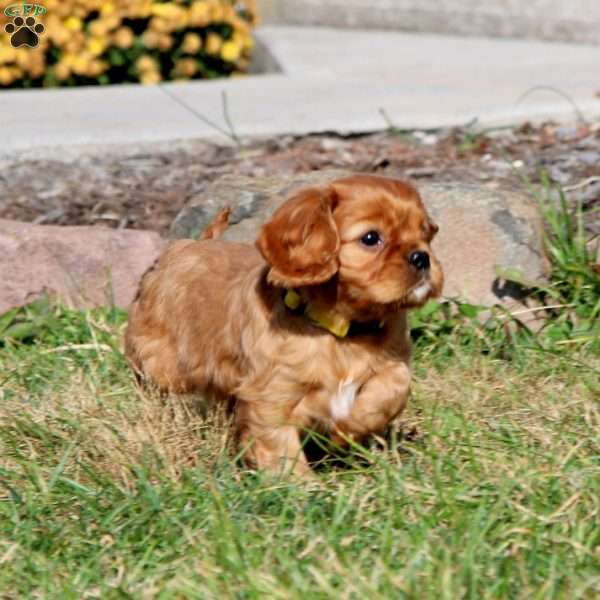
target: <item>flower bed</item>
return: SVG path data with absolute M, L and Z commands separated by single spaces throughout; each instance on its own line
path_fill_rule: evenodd
M 166 80 L 181 80 L 222 77 L 242 73 L 247 69 L 253 44 L 252 29 L 257 21 L 255 0 L 178 0 L 167 2 L 152 0 L 46 0 L 36 15 L 34 5 L 15 4 L 13 9 L 0 14 L 0 88 L 54 87 L 132 82 L 150 84 Z M 15 44 L 23 41 L 25 34 L 38 45 Z

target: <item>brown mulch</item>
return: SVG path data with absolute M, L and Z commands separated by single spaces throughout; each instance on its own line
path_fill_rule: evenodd
M 562 187 L 571 203 L 581 201 L 586 214 L 586 226 L 592 235 L 600 235 L 600 123 L 580 123 L 571 127 L 547 123 L 536 128 L 528 124 L 513 129 L 479 130 L 475 126 L 443 131 L 393 131 L 345 137 L 332 134 L 297 137 L 286 136 L 265 140 L 250 141 L 241 146 L 194 142 L 166 152 L 149 146 L 147 152 L 123 156 L 83 156 L 74 160 L 17 160 L 0 164 L 0 218 L 61 225 L 90 224 L 155 230 L 165 234 L 174 218 L 187 200 L 202 190 L 207 183 L 225 174 L 232 174 L 258 177 L 289 174 L 327 168 L 339 168 L 409 177 L 418 185 L 419 180 L 471 182 L 486 186 L 524 186 L 526 181 L 536 186 L 547 180 Z

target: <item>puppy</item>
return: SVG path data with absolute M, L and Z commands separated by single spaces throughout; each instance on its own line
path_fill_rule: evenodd
M 409 183 L 371 175 L 354 175 L 321 187 L 302 190 L 284 203 L 261 229 L 255 247 L 212 239 L 202 241 L 182 240 L 174 242 L 142 281 L 139 294 L 131 308 L 126 337 L 126 355 L 137 372 L 163 390 L 175 392 L 202 392 L 235 401 L 235 422 L 248 465 L 270 471 L 291 471 L 299 475 L 311 471 L 300 444 L 302 429 L 323 431 L 336 441 L 360 440 L 385 428 L 406 406 L 410 380 L 410 342 L 406 311 L 441 293 L 443 278 L 441 267 L 429 245 L 438 229 L 427 214 L 417 191 Z M 208 237 L 224 228 L 221 221 Z

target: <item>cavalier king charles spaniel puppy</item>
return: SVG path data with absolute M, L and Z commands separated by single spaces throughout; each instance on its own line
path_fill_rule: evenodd
M 166 391 L 180 393 L 202 392 L 223 401 L 233 400 L 236 427 L 247 465 L 273 472 L 310 473 L 310 467 L 302 448 L 302 431 L 317 430 L 341 444 L 381 432 L 406 406 L 410 381 L 410 344 L 407 310 L 441 294 L 443 279 L 441 266 L 429 247 L 438 228 L 429 217 L 415 188 L 403 181 L 371 175 L 353 175 L 320 187 L 304 189 L 286 201 L 262 228 L 254 246 L 215 239 L 225 227 L 228 214 L 225 210 L 201 241 L 181 240 L 174 242 L 142 280 L 138 296 L 132 306 L 125 340 L 127 357 L 139 376 Z

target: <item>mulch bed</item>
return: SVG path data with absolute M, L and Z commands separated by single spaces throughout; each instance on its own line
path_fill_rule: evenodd
M 600 123 L 579 123 L 572 126 L 561 126 L 551 123 L 536 127 L 528 124 L 512 129 L 481 130 L 474 126 L 442 131 L 388 131 L 365 135 L 341 136 L 330 134 L 299 137 L 285 136 L 264 140 L 249 141 L 240 146 L 192 142 L 164 152 L 149 144 L 146 152 L 122 156 L 82 156 L 74 160 L 13 160 L 0 164 L 0 218 L 59 225 L 98 225 L 153 230 L 166 234 L 172 221 L 187 200 L 199 192 L 209 182 L 225 174 L 246 175 L 256 177 L 297 173 L 327 168 L 337 168 L 409 177 L 417 184 L 424 179 L 447 182 L 469 182 L 491 187 L 504 186 L 524 187 L 528 181 L 536 187 L 546 180 L 562 187 L 572 205 L 581 200 L 586 216 L 586 227 L 591 235 L 600 235 Z

